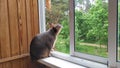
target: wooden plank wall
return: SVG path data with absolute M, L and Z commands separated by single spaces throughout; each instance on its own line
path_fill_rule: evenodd
M 29 48 L 30 42 L 33 37 L 34 36 L 39 32 L 38 27 L 38 1 L 36 0 L 0 0 L 0 68 L 35 68 L 31 66 L 29 55 Z

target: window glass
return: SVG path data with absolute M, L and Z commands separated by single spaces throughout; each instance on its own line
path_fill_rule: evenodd
M 47 25 L 46 29 L 48 29 L 49 28 L 48 23 L 52 23 L 57 24 L 55 23 L 60 23 L 63 27 L 60 33 L 57 37 L 56 43 L 55 46 L 55 50 L 58 51 L 66 53 L 69 53 L 69 44 L 70 46 L 69 41 L 69 37 L 70 39 L 69 34 L 69 14 L 68 16 L 69 12 L 68 14 L 69 10 L 68 12 L 69 6 L 69 0 L 46 0 L 46 16 L 45 14 L 46 18 L 46 25 Z
M 75 2 L 75 51 L 88 54 L 93 55 L 104 57 L 108 57 L 108 52 L 107 48 L 108 42 L 108 1 L 106 0 L 74 0 Z
M 117 52 L 118 56 L 117 54 L 118 60 L 120 60 L 120 0 L 118 0 L 118 49 L 117 50 L 118 54 Z

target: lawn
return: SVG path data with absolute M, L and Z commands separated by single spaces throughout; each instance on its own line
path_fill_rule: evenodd
M 107 52 L 107 48 L 102 46 L 102 47 L 97 46 L 93 46 L 90 44 L 91 45 L 85 44 L 87 45 L 83 44 L 80 44 L 78 41 L 79 45 L 78 43 L 75 47 L 75 51 L 89 54 L 94 55 L 100 56 L 103 57 L 107 57 L 108 53 Z M 70 47 L 69 49 L 70 45 L 69 42 L 69 38 L 67 39 L 62 38 L 61 40 L 61 37 L 63 36 L 58 36 L 59 40 L 58 38 L 56 42 L 55 50 L 58 51 L 69 54 L 70 50 L 69 51 Z
M 76 48 L 75 50 L 78 52 L 87 53 L 88 54 L 95 55 L 103 57 L 107 57 L 107 53 L 108 55 L 107 50 L 106 48 L 102 48 L 95 46 L 82 45 L 76 45 L 75 49 Z

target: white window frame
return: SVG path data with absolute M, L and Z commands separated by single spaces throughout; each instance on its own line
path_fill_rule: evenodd
M 108 13 L 109 13 L 108 17 L 109 15 L 108 20 L 109 22 L 108 35 L 109 33 L 108 38 L 108 66 L 111 67 L 115 67 L 113 68 L 117 67 L 115 68 L 120 68 L 120 62 L 117 61 L 117 47 L 118 43 L 117 42 L 117 36 L 118 38 L 117 34 L 118 36 L 117 32 L 118 28 L 117 29 L 118 23 L 118 12 L 117 14 L 118 10 L 117 11 L 118 7 L 118 0 L 109 0 L 109 8 Z
M 46 25 L 45 21 L 46 23 L 45 18 L 45 0 L 38 0 L 38 4 L 39 16 L 39 32 L 41 33 L 46 31 Z
M 117 11 L 118 7 L 119 7 L 120 7 L 120 6 L 118 6 L 118 0 L 115 2 L 117 3 L 116 6 L 117 4 L 116 8 L 117 12 L 116 10 L 117 17 L 116 15 L 117 19 L 116 18 L 117 22 L 116 20 L 117 24 L 118 26 L 118 9 Z M 118 60 L 117 63 L 117 67 L 120 68 L 120 60 Z M 116 47 L 116 52 L 118 49 L 116 45 Z M 116 53 L 116 56 L 119 57 L 120 57 L 120 56 L 117 56 L 118 53 Z M 117 40 L 117 46 L 119 44 Z M 120 26 L 118 27 L 116 28 L 118 29 Z M 116 33 L 118 34 L 118 32 Z M 116 36 L 118 37 L 120 36 Z M 120 39 L 119 38 L 119 40 L 120 40 Z M 117 59 L 117 58 L 116 57 L 116 59 Z
M 116 59 L 117 55 L 116 53 L 117 49 L 117 45 L 116 47 L 117 43 L 116 44 L 117 37 L 116 39 L 117 35 L 116 37 L 117 33 L 116 35 L 117 31 L 116 33 L 117 29 L 117 0 L 109 0 L 108 5 L 109 5 L 108 8 L 109 8 L 108 13 L 108 19 L 109 23 L 108 32 L 108 58 L 104 58 L 96 56 L 86 54 L 82 53 L 75 52 L 74 48 L 75 43 L 74 38 L 75 40 L 74 35 L 74 25 L 73 27 L 74 23 L 74 0 L 69 0 L 69 2 L 70 6 L 69 4 L 70 9 L 68 10 L 70 10 L 69 14 L 70 12 L 69 18 L 70 16 L 70 28 L 71 26 L 70 31 L 70 56 L 75 56 L 86 59 L 93 61 L 99 62 L 101 63 L 108 64 L 108 67 L 120 67 L 120 63 L 118 62 L 117 61 L 117 57 Z M 40 27 L 39 29 L 40 33 L 46 31 L 45 24 L 45 0 L 38 0 L 39 12 L 39 27 Z M 53 55 L 58 57 L 60 58 L 64 58 L 62 57 L 57 53 L 58 54 L 54 53 L 56 54 L 53 53 Z
M 109 23 L 108 34 L 108 54 L 109 58 L 108 59 L 108 63 L 109 67 L 116 67 L 117 65 L 117 51 L 116 53 L 117 49 L 116 51 L 117 47 L 116 45 L 117 45 L 116 39 L 117 41 L 117 0 L 109 0 L 109 7 L 108 14 L 109 12 L 108 19 Z
M 75 52 L 75 40 L 74 42 L 75 37 L 74 34 L 75 36 L 74 32 L 75 28 L 74 30 L 75 27 L 73 26 L 74 24 L 75 19 L 74 21 L 75 18 L 74 17 L 75 12 L 74 14 L 74 0 L 70 0 L 70 15 L 69 13 L 70 17 L 70 28 L 71 26 L 70 31 L 70 53 L 72 56 L 76 56 L 82 58 L 83 58 L 94 61 L 100 62 L 106 64 L 107 64 L 107 59 L 105 58 L 100 57 L 91 55 L 78 52 Z

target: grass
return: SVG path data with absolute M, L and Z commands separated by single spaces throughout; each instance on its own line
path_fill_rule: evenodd
M 68 55 L 70 50 L 68 49 L 70 49 L 69 47 L 70 43 L 69 45 L 69 39 L 64 38 L 60 35 L 57 37 L 60 39 L 57 39 L 55 49 L 56 50 L 60 52 L 67 53 Z
M 104 57 L 107 57 L 107 52 L 106 48 L 101 48 L 101 49 L 98 47 L 93 46 L 81 45 L 77 45 L 76 47 L 75 45 L 75 50 L 78 52 L 80 52 L 93 55 Z M 61 52 L 69 54 L 69 48 L 65 46 L 67 45 L 62 45 L 64 44 L 56 46 L 56 50 Z
M 107 58 L 108 56 L 107 48 L 103 47 L 101 47 L 101 48 L 97 46 L 93 46 L 89 45 L 81 44 L 78 42 L 75 47 L 75 51 L 79 52 L 93 55 L 98 56 L 99 56 Z M 69 43 L 69 39 L 65 39 L 64 38 L 60 39 L 57 39 L 55 49 L 56 50 L 60 52 L 62 52 L 67 54 L 71 53 L 70 52 L 69 48 L 70 50 L 69 46 L 70 44 Z M 119 51 L 119 57 L 120 55 L 120 49 Z M 117 58 L 120 60 L 120 57 Z M 60 37 L 61 37 L 61 36 L 60 35 Z M 59 38 L 59 37 L 58 36 L 58 38 Z
M 104 57 L 107 57 L 107 49 L 105 48 L 101 48 L 93 46 L 83 45 L 76 45 L 75 48 L 76 51 L 79 52 L 80 52 L 93 55 Z
M 107 48 L 102 48 L 94 46 L 83 45 L 77 44 L 76 43 L 75 50 L 75 51 L 89 54 L 94 55 L 95 55 L 103 57 L 107 57 Z M 70 50 L 69 45 L 70 45 L 69 42 L 69 38 L 67 39 L 61 37 L 63 36 L 58 36 L 59 40 L 58 38 L 56 42 L 55 50 L 65 53 L 69 54 L 70 52 L 70 51 L 69 48 Z

